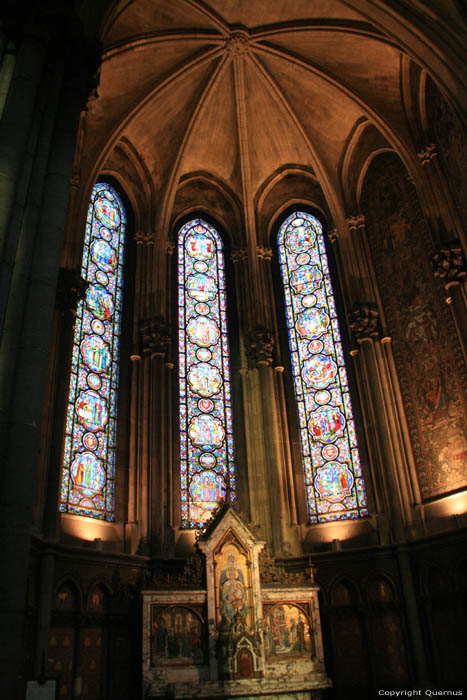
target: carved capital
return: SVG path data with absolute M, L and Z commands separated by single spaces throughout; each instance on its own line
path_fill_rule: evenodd
M 137 245 L 149 245 L 154 243 L 154 238 L 152 233 L 142 232 L 136 232 L 134 236 L 135 241 Z
M 168 240 L 166 243 L 166 250 L 167 254 L 171 255 L 173 254 L 175 249 L 175 245 L 173 241 L 172 240 Z
M 339 236 L 339 234 L 337 228 L 332 228 L 328 233 L 328 238 L 331 243 L 332 244 L 333 244 L 338 240 Z
M 140 338 L 142 350 L 144 354 L 158 354 L 165 355 L 170 346 L 171 339 L 170 326 L 162 317 L 157 316 L 149 319 L 145 319 L 140 322 Z
M 231 260 L 234 264 L 242 261 L 246 259 L 247 257 L 247 252 L 246 248 L 238 248 L 231 251 Z
M 440 248 L 437 254 L 434 255 L 431 260 L 433 270 L 433 274 L 443 280 L 446 288 L 456 284 L 460 284 L 466 280 L 467 272 L 466 261 L 461 247 L 459 243 L 455 241 Z
M 60 268 L 57 285 L 56 296 L 56 307 L 60 312 L 70 311 L 75 315 L 78 304 L 84 297 L 89 285 L 89 281 L 83 279 L 77 269 L 70 269 Z
M 79 171 L 75 171 L 72 175 L 70 181 L 70 185 L 72 189 L 77 190 L 80 188 L 81 184 L 81 175 Z
M 349 315 L 349 325 L 358 343 L 371 338 L 376 339 L 379 335 L 379 313 L 374 303 L 356 303 Z
M 428 145 L 417 154 L 417 156 L 422 166 L 428 165 L 438 155 L 437 150 L 434 143 Z
M 365 228 L 365 219 L 364 215 L 359 214 L 350 216 L 346 219 L 349 230 L 351 233 L 355 231 L 360 230 Z
M 246 339 L 247 353 L 250 359 L 256 364 L 261 362 L 262 363 L 271 364 L 273 360 L 275 340 L 272 332 L 263 327 L 256 327 L 248 334 Z
M 264 259 L 262 260 L 270 261 L 272 258 L 273 252 L 271 248 L 263 247 L 258 245 L 257 250 L 257 255 L 259 259 Z

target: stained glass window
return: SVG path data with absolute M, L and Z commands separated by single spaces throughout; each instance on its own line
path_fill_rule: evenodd
M 283 222 L 278 235 L 279 256 L 285 295 L 286 313 L 296 401 L 298 408 L 301 443 L 308 509 L 311 524 L 357 518 L 368 515 L 366 496 L 360 462 L 344 359 L 321 222 L 308 213 L 300 212 L 291 215 Z
M 123 258 L 126 223 L 124 207 L 115 190 L 107 184 L 96 184 L 93 190 L 87 218 L 81 275 L 89 283 L 84 300 L 79 302 L 75 325 L 71 373 L 68 399 L 60 511 L 108 520 L 114 519 L 114 490 L 117 386 L 118 380 L 118 357 L 122 299 Z
M 226 313 L 226 300 L 222 241 L 216 230 L 204 221 L 197 218 L 184 225 L 178 234 L 178 291 L 179 351 L 181 486 L 182 528 L 198 528 L 210 517 L 210 513 L 222 498 L 235 499 L 235 483 L 229 362 Z

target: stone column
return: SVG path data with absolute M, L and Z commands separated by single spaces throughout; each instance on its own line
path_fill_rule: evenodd
M 362 407 L 365 413 L 370 452 L 373 464 L 374 490 L 380 495 L 386 516 L 389 520 L 394 540 L 398 541 L 404 538 L 404 530 L 408 514 L 407 510 L 409 506 L 406 502 L 406 495 L 400 483 L 398 459 L 400 456 L 395 435 L 391 428 L 392 406 L 388 396 L 387 378 L 388 374 L 383 362 L 380 347 L 379 315 L 375 305 L 370 303 L 361 303 L 355 305 L 350 314 L 349 325 L 359 346 L 359 352 L 353 356 L 358 366 L 357 372 L 362 382 Z
M 147 541 L 149 554 L 159 554 L 164 548 L 167 525 L 165 518 L 168 487 L 167 478 L 166 443 L 165 437 L 167 420 L 165 408 L 167 391 L 165 357 L 171 341 L 170 325 L 161 317 L 154 317 L 141 322 L 140 328 L 147 386 L 144 387 L 143 400 L 147 405 L 142 407 L 147 419 L 145 426 L 147 434 L 141 436 L 147 448 L 147 460 L 141 464 L 145 484 L 147 509 Z
M 0 120 L 2 116 L 13 76 L 16 62 L 16 43 L 13 41 L 7 41 L 7 36 L 3 31 L 1 34 L 1 54 L 0 77 Z
M 47 477 L 42 529 L 47 539 L 56 539 L 58 535 L 60 490 L 65 421 L 69 387 L 71 358 L 73 343 L 74 327 L 78 303 L 84 298 L 89 282 L 82 279 L 79 270 L 60 268 L 56 296 L 56 312 L 54 321 L 53 346 L 49 368 L 49 383 L 51 390 L 48 396 L 51 414 L 49 423 L 50 431 L 44 430 L 41 443 L 41 466 Z M 36 500 L 43 501 L 36 495 Z
M 351 247 L 353 251 L 356 261 L 356 275 L 359 281 L 355 281 L 353 287 L 359 289 L 354 297 L 354 301 L 361 299 L 366 299 L 382 308 L 380 296 L 366 234 L 366 221 L 362 214 L 347 217 L 347 223 L 350 236 Z M 336 230 L 331 239 L 337 240 L 337 232 Z M 345 273 L 345 265 L 342 273 Z
M 257 472 L 257 483 L 251 482 L 249 486 L 257 491 L 256 498 L 263 503 L 261 509 L 264 518 L 269 518 L 270 543 L 276 556 L 297 554 L 299 549 L 297 533 L 291 530 L 290 525 L 292 518 L 289 511 L 287 495 L 287 482 L 284 456 L 282 448 L 283 442 L 280 408 L 275 385 L 274 372 L 272 367 L 274 348 L 274 339 L 272 333 L 266 328 L 257 327 L 251 331 L 248 337 L 248 352 L 250 360 L 256 366 L 259 377 L 258 391 L 260 395 L 261 425 L 254 427 L 260 430 L 264 447 L 262 470 Z M 255 435 L 257 441 L 260 435 Z M 259 522 L 264 527 L 266 523 Z
M 258 266 L 258 281 L 260 289 L 260 298 L 256 301 L 259 305 L 261 314 L 260 317 L 265 325 L 271 326 L 271 313 L 273 305 L 273 299 L 270 295 L 271 288 L 270 287 L 270 264 L 272 257 L 272 249 L 267 247 L 259 246 L 257 248 Z
M 235 287 L 236 295 L 236 301 L 238 312 L 240 337 L 243 338 L 250 321 L 250 311 L 247 291 L 248 281 L 247 254 L 246 248 L 240 248 L 231 251 L 231 260 L 234 266 Z M 242 340 L 240 349 L 242 366 L 246 366 L 246 362 L 245 349 Z
M 467 238 L 453 201 L 449 187 L 439 162 L 437 146 L 431 142 L 419 151 L 417 155 L 426 177 L 427 190 L 425 200 L 425 207 L 432 220 L 439 223 L 434 228 L 438 238 L 438 246 L 448 242 L 452 235 L 446 237 L 446 231 L 456 232 L 466 251 L 467 248 Z
M 388 464 L 394 476 L 389 480 L 397 492 L 397 498 L 391 497 L 389 504 L 386 495 L 384 509 L 386 517 L 382 512 L 378 519 L 381 525 L 380 536 L 387 538 L 388 524 L 384 521 L 391 511 L 386 507 L 396 508 L 398 525 L 403 529 L 419 518 L 417 506 L 421 501 L 406 420 L 393 360 L 390 338 L 385 336 L 381 339 L 381 329 L 384 325 L 384 317 L 380 319 L 379 312 L 383 307 L 366 233 L 365 216 L 357 215 L 347 219 L 351 242 L 354 249 L 360 283 L 352 285 L 360 290 L 364 296 L 354 298 L 354 305 L 349 317 L 359 348 L 358 352 L 352 353 L 355 359 L 356 373 L 361 385 L 362 405 L 370 447 L 370 457 L 374 463 L 375 496 L 378 502 L 383 492 L 389 494 L 384 484 Z
M 15 385 L 7 415 L 8 423 L 7 440 L 4 446 L 0 491 L 1 508 L 0 532 L 3 568 L 0 586 L 0 601 L 2 620 L 0 671 L 0 697 L 9 699 L 25 696 L 21 672 L 23 661 L 22 641 L 32 512 L 40 430 L 60 254 L 64 230 L 78 119 L 83 103 L 88 75 L 83 64 L 72 66 L 63 58 L 67 79 L 62 85 L 59 107 L 55 116 L 55 128 L 46 165 L 40 212 L 34 240 L 33 263 L 24 308 L 23 322 L 15 365 Z M 7 165 L 0 177 L 4 183 L 0 190 L 8 215 L 2 214 L 0 229 L 2 234 L 6 233 L 20 167 L 20 159 L 14 151 L 16 143 L 22 155 L 25 135 L 29 130 L 43 57 L 37 38 L 24 45 L 28 82 L 16 85 L 14 91 L 19 97 L 11 103 L 17 108 L 9 113 L 1 149 Z M 81 43 L 67 47 L 75 60 L 87 56 L 86 41 L 81 36 Z M 24 106 L 28 119 L 24 119 L 22 112 Z M 22 91 L 27 103 L 22 105 Z M 5 109 L 10 110 L 10 96 Z M 56 56 L 56 64 L 62 61 Z
M 439 278 L 443 281 L 447 295 L 446 301 L 450 306 L 460 343 L 466 361 L 467 363 L 467 299 L 466 292 L 467 272 L 466 261 L 459 241 L 454 241 L 440 248 L 438 252 L 432 259 L 433 272 L 435 276 Z
M 15 368 L 27 299 L 29 278 L 33 267 L 38 226 L 44 194 L 44 186 L 54 129 L 56 125 L 56 114 L 64 68 L 63 63 L 58 61 L 54 67 L 48 66 L 43 77 L 44 86 L 37 100 L 37 113 L 28 137 L 27 148 L 21 167 L 21 188 L 14 202 L 8 224 L 8 237 L 3 252 L 3 260 L 0 266 L 0 434 L 3 443 L 10 401 L 12 397 Z
M 39 577 L 38 614 L 36 632 L 36 646 L 34 666 L 34 672 L 37 677 L 45 672 L 48 647 L 53 598 L 52 593 L 53 593 L 55 566 L 55 550 L 49 549 L 41 553 L 41 559 Z
M 280 408 L 282 431 L 282 440 L 285 463 L 286 485 L 286 492 L 290 519 L 290 523 L 293 527 L 298 525 L 298 516 L 296 498 L 296 490 L 290 445 L 290 437 L 288 427 L 287 409 L 286 402 L 284 382 L 284 367 L 277 364 L 274 368 Z
M 43 510 L 41 528 L 40 517 L 36 518 L 37 527 L 42 530 L 45 538 L 49 540 L 57 539 L 59 535 L 59 510 L 64 428 L 69 385 L 71 355 L 77 306 L 84 297 L 89 283 L 82 279 L 78 270 L 60 268 L 56 296 L 56 309 L 53 334 L 53 349 L 49 365 L 48 385 L 53 388 L 49 395 L 50 414 L 49 429 L 43 431 L 41 443 L 41 460 L 39 472 L 45 476 L 45 494 L 42 490 L 40 476 L 36 502 Z M 55 563 L 55 550 L 47 549 L 41 555 L 39 575 L 39 594 L 38 615 L 36 632 L 35 671 L 37 676 L 45 669 L 52 610 Z
M 46 56 L 48 37 L 44 29 L 32 23 L 23 27 L 15 68 L 9 87 L 7 100 L 4 107 L 0 129 L 0 256 L 1 263 L 0 276 L 4 280 L 11 275 L 11 264 L 4 257 L 5 251 L 4 247 L 9 233 L 9 224 L 17 194 L 17 189 L 33 120 L 35 116 L 36 103 Z M 1 314 L 0 321 L 4 320 Z
M 125 550 L 133 554 L 137 550 L 141 536 L 140 510 L 139 500 L 141 496 L 141 461 L 139 453 L 139 435 L 141 415 L 139 389 L 141 384 L 142 366 L 142 357 L 140 347 L 139 327 L 138 320 L 141 316 L 141 308 L 144 291 L 145 273 L 145 246 L 148 237 L 145 233 L 137 232 L 134 237 L 136 245 L 135 278 L 135 296 L 133 306 L 133 312 L 134 320 L 133 325 L 130 379 L 130 414 L 128 499 L 127 521 L 125 525 Z
M 138 469 L 138 434 L 139 412 L 138 389 L 140 383 L 141 361 L 141 356 L 139 352 L 135 352 L 130 355 L 131 366 L 130 387 L 130 419 L 129 442 L 129 465 L 128 488 L 128 500 L 127 521 L 125 524 L 125 550 L 129 553 L 135 553 L 137 549 L 141 535 L 139 527 L 138 516 L 138 494 L 139 490 Z

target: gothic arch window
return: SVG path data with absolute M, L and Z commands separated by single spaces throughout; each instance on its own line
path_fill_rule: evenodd
M 121 200 L 114 188 L 107 184 L 100 183 L 94 186 L 87 216 L 81 275 L 88 285 L 84 300 L 79 302 L 76 317 L 66 420 L 65 443 L 62 471 L 61 511 L 110 521 L 114 519 L 114 496 L 117 392 L 118 388 L 119 348 L 122 302 L 123 266 L 126 226 L 126 214 Z
M 230 500 L 234 500 L 236 490 L 235 479 L 228 339 L 227 334 L 226 299 L 223 247 L 219 233 L 203 219 L 193 219 L 185 224 L 178 233 L 178 311 L 181 495 L 182 527 L 195 528 L 202 525 L 220 500 L 228 496 Z
M 310 523 L 318 523 L 357 518 L 368 515 L 366 496 L 360 462 L 344 358 L 326 252 L 322 225 L 313 215 L 303 212 L 295 212 L 285 219 L 279 229 L 278 242 L 280 264 L 285 296 L 286 315 L 296 403 L 298 408 L 299 424 L 307 503 Z

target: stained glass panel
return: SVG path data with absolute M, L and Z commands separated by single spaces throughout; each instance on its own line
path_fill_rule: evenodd
M 63 462 L 60 511 L 108 520 L 114 519 L 114 475 L 119 335 L 122 298 L 123 258 L 126 222 L 124 207 L 115 190 L 107 184 L 97 184 L 93 189 L 87 220 L 81 274 L 89 283 L 84 300 L 79 302 L 75 325 L 71 372 L 67 411 L 65 443 Z
M 217 231 L 204 221 L 197 219 L 189 222 L 180 230 L 178 238 L 178 283 L 180 407 L 181 492 L 182 526 L 186 528 L 201 527 L 219 501 L 224 498 L 235 500 L 235 487 L 229 359 L 227 332 L 224 269 L 222 243 Z
M 298 212 L 288 217 L 281 226 L 278 237 L 279 256 L 285 293 L 286 314 L 299 420 L 303 463 L 310 523 L 317 523 L 358 518 L 368 515 L 366 497 L 361 470 L 346 372 L 321 223 L 308 213 Z

